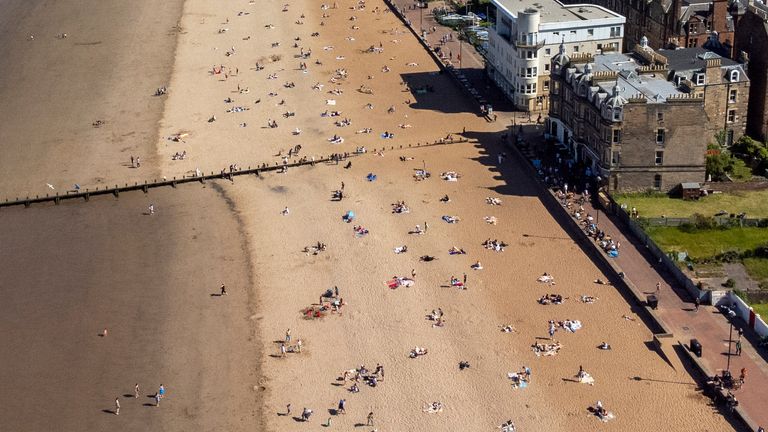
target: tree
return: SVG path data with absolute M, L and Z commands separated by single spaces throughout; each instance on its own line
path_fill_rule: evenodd
M 719 145 L 715 144 L 709 144 L 706 159 L 706 173 L 715 180 L 719 180 L 723 178 L 731 163 L 730 157 L 726 152 L 722 151 Z

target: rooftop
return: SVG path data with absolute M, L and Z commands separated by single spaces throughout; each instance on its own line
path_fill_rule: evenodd
M 721 56 L 713 52 L 702 47 L 694 48 L 672 49 L 660 49 L 655 52 L 663 56 L 667 59 L 669 69 L 680 72 L 692 70 L 699 70 L 706 67 L 706 59 L 721 58 L 721 66 L 725 67 L 738 65 L 738 63 L 730 59 Z
M 664 103 L 669 96 L 685 94 L 675 87 L 674 83 L 667 81 L 663 74 L 638 74 L 636 70 L 642 66 L 627 54 L 614 53 L 594 55 L 593 72 L 602 71 L 614 71 L 619 72 L 617 79 L 602 81 L 597 83 L 601 90 L 612 95 L 614 86 L 618 85 L 621 96 L 627 99 L 635 97 L 640 94 L 646 97 L 648 103 Z M 576 68 L 583 73 L 584 65 L 580 64 Z
M 599 19 L 620 18 L 624 17 L 605 8 L 596 5 L 584 4 L 565 5 L 556 0 L 492 0 L 493 3 L 516 18 L 519 12 L 528 9 L 535 9 L 539 11 L 541 18 L 541 23 L 548 23 L 582 21 Z

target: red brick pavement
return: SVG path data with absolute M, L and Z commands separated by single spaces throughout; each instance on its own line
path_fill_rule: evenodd
M 662 270 L 653 264 L 653 259 L 641 242 L 633 237 L 627 238 L 604 212 L 592 208 L 588 210 L 593 214 L 599 214 L 598 221 L 599 227 L 621 243 L 619 257 L 614 259 L 624 272 L 627 279 L 643 292 L 652 293 L 656 290 L 656 283 L 661 282 L 657 314 L 674 335 L 675 339 L 687 345 L 692 338 L 698 339 L 703 347 L 702 362 L 712 374 L 726 369 L 729 347 L 729 323 L 721 313 L 713 306 L 701 306 L 698 312 L 694 311 L 693 299 L 683 288 L 667 282 L 673 278 L 664 279 Z M 768 365 L 745 338 L 742 342 L 742 356 L 731 356 L 730 369 L 735 377 L 743 367 L 747 369 L 747 378 L 743 387 L 735 393 L 742 407 L 753 421 L 768 427 Z M 738 336 L 734 327 L 732 352 L 735 352 L 735 342 Z

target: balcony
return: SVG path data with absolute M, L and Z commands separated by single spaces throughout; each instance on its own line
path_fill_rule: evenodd
M 534 43 L 530 42 L 526 40 L 521 40 L 518 38 L 512 38 L 512 42 L 517 48 L 534 49 L 541 49 L 545 45 L 545 41 L 542 41 Z

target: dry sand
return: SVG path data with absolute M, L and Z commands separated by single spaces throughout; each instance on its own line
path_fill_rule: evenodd
M 353 1 L 338 1 L 338 9 L 322 11 L 316 2 L 292 2 L 285 13 L 282 1 L 215 3 L 187 0 L 155 156 L 147 168 L 165 176 L 280 160 L 273 155 L 301 143 L 303 156 L 422 142 L 465 130 L 474 143 L 370 154 L 353 159 L 353 168 L 319 165 L 276 174 L 161 190 L 51 208 L 16 209 L 0 212 L 1 268 L 7 300 L 2 305 L 4 371 L 0 430 L 147 430 L 315 430 L 341 398 L 347 398 L 347 415 L 333 418 L 333 427 L 351 431 L 373 410 L 378 430 L 490 430 L 510 418 L 523 430 L 730 430 L 725 419 L 713 411 L 677 359 L 669 364 L 645 345 L 652 333 L 639 322 L 622 319 L 633 312 L 615 288 L 591 284 L 596 277 L 605 278 L 542 206 L 538 188 L 511 159 L 499 171 L 495 162 L 503 122 L 486 123 L 447 77 L 437 74 L 435 65 L 391 13 L 372 13 L 378 2 L 369 2 L 365 11 L 350 11 Z M 57 162 L 45 155 L 37 179 L 50 172 L 69 182 L 61 167 L 88 172 L 97 166 L 118 182 L 135 171 L 117 167 L 129 152 L 89 161 L 63 153 Z M 548 320 L 579 319 L 585 327 L 575 334 L 557 333 L 564 347 L 558 356 L 536 358 L 529 346 L 546 333 Z M 120 417 L 108 414 L 116 394 L 129 393 L 137 380 L 147 394 L 162 382 L 170 394 L 158 410 L 124 399 Z M 306 321 L 299 312 L 335 284 L 347 303 L 341 315 Z M 351 395 L 336 379 L 344 369 L 385 366 L 386 378 L 376 389 L 361 384 L 361 393 Z M 279 359 L 277 343 L 287 328 L 305 343 L 303 352 Z M 505 375 L 526 365 L 534 371 L 528 389 L 512 389 Z M 618 417 L 605 427 L 585 409 L 600 399 Z M 371 234 L 357 239 L 340 215 L 352 209 Z M 331 73 L 339 67 L 349 71 L 342 95 L 329 95 Z M 408 275 L 417 272 L 415 287 L 391 290 L 383 283 L 394 275 Z M 294 37 L 303 48 L 312 48 L 308 74 L 298 70 Z M 290 402 L 295 416 L 306 406 L 316 411 L 309 425 L 280 414 Z M 550 290 L 569 297 L 563 306 L 541 306 L 535 300 Z M 484 250 L 479 244 L 489 236 L 511 244 L 503 254 Z M 595 387 L 570 382 L 580 364 L 597 379 Z M 438 306 L 446 312 L 446 327 L 433 329 L 425 315 Z M 321 111 L 338 109 L 354 123 L 339 129 Z M 450 277 L 468 273 L 468 291 L 444 287 Z M 430 83 L 437 92 L 418 95 L 401 91 L 404 78 L 413 88 Z M 328 250 L 314 257 L 300 251 L 319 240 L 328 244 Z M 389 204 L 404 199 L 412 209 L 410 214 L 393 215 Z M 425 182 L 413 182 L 412 170 L 426 166 L 434 176 Z M 423 403 L 441 401 L 446 409 L 435 415 L 421 412 Z M 441 181 L 437 174 L 451 169 L 464 174 L 458 183 Z M 558 283 L 551 289 L 534 281 L 543 272 L 554 274 Z M 240 70 L 233 76 L 209 75 L 213 64 Z M 347 198 L 340 203 L 330 201 L 330 195 L 344 180 Z M 409 360 L 408 351 L 417 345 L 429 348 L 429 355 Z M 227 298 L 211 297 L 221 281 L 229 285 Z M 427 235 L 410 236 L 408 230 L 429 222 Z M 584 293 L 600 297 L 596 304 L 584 305 L 577 298 Z M 337 147 L 325 140 L 336 132 L 347 140 Z M 187 132 L 186 143 L 170 142 L 168 135 Z M 502 197 L 502 207 L 485 205 L 486 196 Z M 381 41 L 381 55 L 360 51 Z M 448 256 L 453 245 L 466 249 L 468 255 Z M 442 215 L 460 216 L 458 225 L 443 223 Z M 142 215 L 150 201 L 158 207 L 155 216 Z M 186 150 L 189 158 L 171 162 L 171 154 Z M 603 339 L 614 345 L 610 352 L 595 349 Z M 500 333 L 500 324 L 514 325 L 516 334 Z M 354 91 L 362 84 L 372 87 L 374 96 Z M 432 263 L 417 262 L 424 253 L 440 258 Z M 374 135 L 355 135 L 355 129 L 373 127 Z M 247 106 L 249 112 L 225 113 L 231 106 Z M 410 250 L 398 256 L 391 249 L 406 243 Z M 383 130 L 396 133 L 392 141 L 378 138 Z M 499 225 L 486 225 L 483 216 L 497 216 Z M 265 128 L 268 117 L 279 121 L 278 129 Z M 484 263 L 482 272 L 468 268 L 476 259 Z M 95 336 L 105 325 L 111 329 L 107 339 Z M 369 171 L 379 175 L 375 183 L 363 180 Z M 470 361 L 470 370 L 458 371 L 460 360 Z M 3 186 L 18 179 L 4 173 Z M 321 92 L 310 89 L 317 81 L 325 85 Z M 269 62 L 271 53 L 283 56 L 279 62 Z M 266 69 L 251 70 L 259 60 Z M 447 193 L 451 203 L 438 202 Z M 399 155 L 415 158 L 401 163 Z

